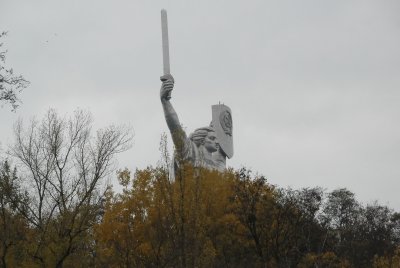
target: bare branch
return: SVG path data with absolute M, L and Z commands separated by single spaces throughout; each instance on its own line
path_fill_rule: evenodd
M 29 85 L 29 81 L 26 80 L 23 76 L 19 75 L 15 75 L 12 68 L 7 68 L 4 66 L 7 52 L 6 50 L 2 50 L 3 43 L 0 43 L 0 101 L 6 104 L 10 104 L 13 111 L 17 108 L 20 102 L 17 95 L 19 93 Z M 0 35 L 0 39 L 6 36 L 8 32 L 2 32 Z
M 31 207 L 31 213 L 26 215 L 33 224 L 42 230 L 46 235 L 40 238 L 40 247 L 47 247 L 46 239 L 50 239 L 65 246 L 61 261 L 73 251 L 79 233 L 85 232 L 95 221 L 100 209 L 99 202 L 103 197 L 99 190 L 104 178 L 113 173 L 113 166 L 115 155 L 130 148 L 132 139 L 131 129 L 118 126 L 111 126 L 98 131 L 94 138 L 91 134 L 92 116 L 87 112 L 78 109 L 71 118 L 60 117 L 55 110 L 49 110 L 40 124 L 33 119 L 28 127 L 24 127 L 21 120 L 16 123 L 14 129 L 15 142 L 10 148 L 10 155 L 15 158 L 20 165 L 22 174 L 29 184 L 25 185 L 31 202 L 36 205 Z M 42 251 L 37 248 L 34 255 L 41 257 L 40 255 Z M 49 228 L 56 228 L 57 232 L 50 232 Z M 65 244 L 66 239 L 69 243 Z

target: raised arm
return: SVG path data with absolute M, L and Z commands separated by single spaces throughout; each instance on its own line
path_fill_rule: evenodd
M 174 86 L 174 78 L 169 74 L 167 75 L 161 76 L 162 85 L 160 91 L 160 97 L 164 112 L 165 118 L 173 140 L 175 147 L 179 152 L 183 150 L 184 145 L 187 138 L 186 134 L 183 129 L 181 125 L 177 114 L 170 101 L 171 97 L 171 92 Z

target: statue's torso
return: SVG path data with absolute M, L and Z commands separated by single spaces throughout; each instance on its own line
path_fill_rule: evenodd
M 216 162 L 211 159 L 207 159 L 202 152 L 201 148 L 198 147 L 193 141 L 188 138 L 186 138 L 181 155 L 182 156 L 175 156 L 174 159 L 174 165 L 179 168 L 179 163 L 178 159 L 189 162 L 193 167 L 199 167 L 206 168 L 211 170 L 215 170 L 222 171 L 226 168 L 219 163 Z

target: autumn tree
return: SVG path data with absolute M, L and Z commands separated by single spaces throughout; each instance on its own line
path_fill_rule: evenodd
M 392 256 L 399 253 L 399 249 L 396 250 L 399 244 L 399 238 L 400 238 L 396 232 L 400 222 L 395 213 L 386 206 L 381 205 L 376 202 L 369 204 L 362 208 L 361 218 L 361 222 L 358 228 L 357 237 L 353 243 L 358 250 L 353 257 L 355 265 L 364 266 L 370 265 L 372 259 L 376 256 Z
M 375 255 L 372 263 L 372 267 L 375 268 L 391 268 L 400 267 L 400 247 L 397 247 L 394 252 L 393 254 L 385 254 L 381 256 L 377 255 Z
M 358 231 L 361 223 L 362 207 L 360 203 L 355 198 L 354 193 L 344 188 L 334 190 L 328 194 L 326 202 L 324 204 L 323 213 L 321 216 L 321 223 L 326 231 L 326 239 L 324 245 L 325 250 L 334 252 L 336 255 L 354 260 L 358 250 L 355 244 L 358 238 Z
M 256 259 L 260 264 L 266 263 L 271 257 L 271 252 L 269 247 L 271 238 L 272 239 L 270 230 L 273 224 L 274 202 L 274 192 L 273 187 L 268 185 L 265 177 L 260 176 L 253 178 L 251 171 L 243 168 L 236 173 L 236 180 L 234 186 L 234 196 L 236 204 L 235 215 L 246 228 L 248 235 L 252 241 L 249 250 L 254 252 Z
M 260 263 L 257 258 L 257 253 L 251 254 L 254 248 L 253 241 L 247 238 L 250 234 L 237 213 L 248 209 L 237 199 L 236 186 L 238 173 L 230 170 L 224 173 L 184 166 L 184 177 L 179 178 L 179 173 L 173 181 L 169 180 L 168 172 L 161 167 L 138 170 L 132 176 L 128 170 L 121 171 L 118 176 L 123 189 L 122 193 L 113 195 L 107 202 L 105 214 L 102 221 L 96 229 L 98 245 L 98 253 L 102 256 L 100 265 L 118 266 L 173 267 L 239 267 L 252 263 Z M 270 189 L 266 187 L 263 191 L 268 194 Z
M 12 170 L 7 160 L 0 164 L 0 243 L 1 241 L 0 248 L 1 267 L 12 267 L 21 266 L 25 263 L 26 259 L 24 255 L 25 248 L 29 233 L 28 223 L 16 208 L 19 202 L 25 202 L 26 198 L 25 195 L 20 193 L 19 184 L 16 174 L 16 169 Z
M 177 176 L 171 181 L 164 165 L 134 171 L 122 170 L 118 173 L 118 178 L 123 189 L 121 193 L 108 193 L 104 217 L 96 226 L 96 263 L 100 266 L 123 267 L 369 267 L 373 264 L 392 263 L 397 262 L 395 249 L 398 244 L 399 215 L 381 206 L 375 205 L 363 206 L 356 201 L 353 193 L 346 189 L 338 189 L 326 194 L 321 188 L 285 189 L 268 184 L 264 176 L 253 176 L 250 170 L 242 169 L 238 171 L 228 170 L 222 173 L 185 166 L 181 177 Z
M 96 255 L 95 264 L 99 266 L 114 267 L 342 267 L 367 267 L 397 262 L 395 247 L 399 245 L 400 216 L 385 207 L 374 204 L 363 207 L 355 198 L 354 193 L 346 189 L 339 189 L 326 193 L 319 187 L 298 189 L 282 188 L 269 184 L 264 176 L 252 174 L 250 170 L 244 168 L 237 171 L 229 169 L 222 173 L 193 167 L 182 162 L 172 180 L 167 166 L 170 162 L 168 152 L 162 150 L 163 159 L 158 166 L 139 169 L 132 173 L 128 169 L 118 171 L 118 179 L 123 190 L 119 193 L 108 192 L 105 205 L 105 214 L 95 227 Z M 165 138 L 160 147 L 165 147 Z
M 39 265 L 61 267 L 87 246 L 85 239 L 91 236 L 93 226 L 96 222 L 101 211 L 105 189 L 104 180 L 112 173 L 115 155 L 128 149 L 132 138 L 130 131 L 122 127 L 111 126 L 97 131 L 93 138 L 91 131 L 92 119 L 89 113 L 78 110 L 69 118 L 59 116 L 54 110 L 49 110 L 41 122 L 33 119 L 28 126 L 24 126 L 22 120 L 16 123 L 14 131 L 15 142 L 10 148 L 10 155 L 19 163 L 21 176 L 26 183 L 22 185 L 27 192 L 27 200 L 18 203 L 17 207 L 32 227 L 35 237 L 30 247 L 30 253 Z M 83 260 L 88 260 L 89 256 L 84 256 Z
M 300 240 L 298 244 L 298 251 L 303 253 L 308 252 L 321 252 L 323 241 L 323 236 L 324 232 L 320 225 L 318 218 L 322 211 L 322 206 L 324 199 L 324 192 L 322 188 L 318 187 L 312 188 L 304 188 L 296 191 L 296 204 L 300 211 L 301 217 L 301 225 L 299 229 L 299 233 L 301 234 Z

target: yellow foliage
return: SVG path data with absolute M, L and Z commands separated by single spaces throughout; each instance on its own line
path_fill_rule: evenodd
M 310 268 L 314 267 L 325 268 L 349 268 L 351 267 L 348 261 L 339 258 L 332 252 L 326 252 L 321 254 L 311 253 L 307 254 L 301 261 L 298 266 L 300 268 Z
M 128 170 L 122 170 L 118 176 L 124 191 L 120 194 L 109 192 L 102 221 L 97 224 L 94 233 L 96 244 L 96 261 L 98 266 L 117 267 L 290 267 L 313 267 L 346 268 L 351 266 L 349 261 L 329 251 L 318 254 L 311 252 L 300 252 L 298 231 L 308 226 L 309 222 L 302 222 L 303 213 L 292 196 L 284 196 L 279 192 L 262 177 L 252 177 L 246 171 L 238 173 L 231 170 L 222 173 L 182 166 L 176 175 L 174 181 L 170 181 L 168 174 L 163 168 L 148 168 L 136 171 L 132 177 Z M 400 253 L 389 260 L 376 257 L 374 261 L 374 267 L 394 267 L 400 260 Z
M 375 256 L 373 260 L 373 267 L 376 268 L 400 268 L 400 247 L 397 247 L 397 248 L 395 251 L 393 256 Z
M 182 265 L 205 267 L 214 263 L 215 256 L 223 254 L 219 250 L 226 251 L 238 244 L 238 237 L 245 235 L 245 228 L 233 213 L 235 204 L 232 200 L 235 177 L 233 171 L 223 174 L 206 170 L 195 170 L 190 167 L 185 167 L 181 174 L 177 174 L 175 182 L 169 181 L 167 172 L 159 168 L 148 168 L 144 170 L 136 170 L 133 180 L 127 170 L 121 171 L 118 176 L 122 186 L 128 186 L 128 181 L 132 181 L 132 187 L 119 195 L 115 195 L 108 200 L 103 220 L 96 228 L 96 236 L 99 243 L 99 251 L 107 258 L 113 261 L 112 265 L 122 265 L 128 262 L 140 265 Z

